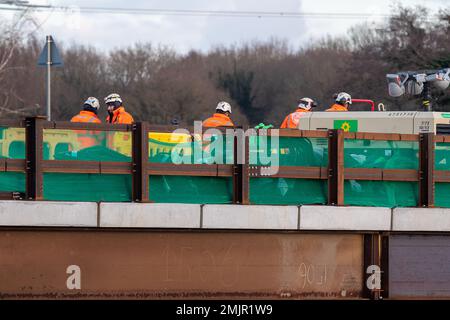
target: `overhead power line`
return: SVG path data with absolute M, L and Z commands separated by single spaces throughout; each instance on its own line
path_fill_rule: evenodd
M 8 0 L 6 1 L 0 1 L 0 4 L 8 5 L 8 7 L 0 7 L 0 10 L 4 10 L 19 11 L 25 9 L 31 9 L 37 11 L 68 12 L 78 11 L 84 14 L 111 14 L 146 15 L 184 16 L 206 16 L 221 17 L 244 18 L 286 18 L 309 19 L 366 19 L 371 17 L 386 18 L 390 16 L 389 14 L 378 14 L 339 12 L 334 13 L 328 12 L 319 12 L 265 11 L 252 11 L 202 10 L 168 9 L 131 8 L 119 7 L 101 7 L 83 6 L 79 7 L 73 6 L 69 7 L 65 6 L 37 5 L 31 4 L 26 1 L 18 1 Z

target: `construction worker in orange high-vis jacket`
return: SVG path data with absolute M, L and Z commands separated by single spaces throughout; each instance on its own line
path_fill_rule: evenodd
M 114 93 L 109 95 L 105 99 L 105 103 L 107 106 L 108 114 L 109 114 L 106 120 L 107 123 L 116 124 L 132 124 L 134 121 L 133 117 L 127 112 L 125 110 L 122 99 L 119 94 Z
M 71 118 L 71 122 L 96 123 L 101 123 L 101 120 L 99 119 L 97 114 L 100 107 L 99 101 L 94 97 L 90 97 L 84 102 L 83 109 L 80 113 Z M 82 130 L 76 130 L 77 134 L 79 143 L 81 148 L 86 148 L 91 147 L 98 144 L 98 139 L 96 131 Z
M 203 121 L 203 127 L 234 127 L 234 125 L 231 119 L 230 118 L 231 113 L 232 113 L 231 109 L 231 105 L 228 103 L 223 101 L 218 103 L 216 107 L 216 111 L 213 115 L 213 116 Z
M 300 119 L 305 113 L 311 112 L 311 109 L 317 107 L 316 103 L 313 99 L 305 97 L 305 98 L 300 99 L 298 102 L 297 110 L 287 116 L 286 117 L 282 123 L 280 127 L 281 129 L 288 128 L 294 129 L 298 128 Z
M 349 106 L 352 104 L 352 100 L 351 96 L 348 93 L 342 92 L 337 95 L 335 100 L 335 104 L 330 107 L 330 108 L 325 111 L 330 112 L 335 112 L 348 111 Z

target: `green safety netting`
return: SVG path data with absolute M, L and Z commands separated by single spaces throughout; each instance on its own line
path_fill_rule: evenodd
M 435 170 L 450 170 L 450 144 L 446 143 L 436 143 L 435 160 Z M 450 183 L 435 183 L 435 205 L 438 207 L 443 207 L 450 208 Z
M 164 203 L 189 203 L 212 204 L 227 204 L 232 203 L 233 187 L 231 178 L 196 177 L 178 176 L 150 176 L 149 185 L 149 196 L 152 201 Z
M 344 145 L 344 164 L 346 168 L 372 168 L 395 169 L 418 169 L 418 142 L 396 141 L 351 140 L 345 140 Z M 344 188 L 344 204 L 349 205 L 371 206 L 388 207 L 403 207 L 416 206 L 418 202 L 418 187 L 416 182 L 365 181 L 353 180 L 346 180 Z
M 149 183 L 149 196 L 152 201 L 166 203 L 192 203 L 215 204 L 226 204 L 232 202 L 232 178 L 174 176 L 151 176 Z M 212 136 L 210 141 L 203 142 L 199 141 L 180 143 L 176 145 L 157 141 L 149 138 L 149 162 L 154 163 L 207 164 L 233 164 L 234 158 L 233 139 L 227 139 L 226 137 Z
M 266 137 L 250 137 L 249 143 L 250 147 L 250 164 L 256 165 L 303 166 L 309 166 L 314 167 L 321 166 L 326 167 L 328 164 L 328 144 L 327 139 L 317 138 L 302 138 L 280 137 L 276 138 Z M 278 204 L 282 205 L 319 204 L 323 204 L 327 203 L 327 180 L 322 180 L 271 178 L 250 178 L 250 202 L 256 204 Z M 277 164 L 277 157 L 279 160 Z
M 44 199 L 49 200 L 78 201 L 131 201 L 131 175 L 45 173 L 44 178 Z M 250 137 L 250 165 L 306 166 L 328 167 L 328 140 L 321 138 L 301 138 L 279 137 L 278 142 L 269 137 Z M 201 203 L 232 203 L 232 178 L 172 176 L 151 176 L 149 183 L 150 200 L 158 202 Z M 345 140 L 344 159 L 346 168 L 418 169 L 418 142 L 399 141 Z M 320 180 L 273 178 L 250 178 L 250 202 L 256 204 L 291 205 L 312 204 L 325 204 L 327 200 L 327 180 Z M 233 140 L 219 137 L 213 135 L 209 143 L 195 141 L 176 144 L 149 139 L 149 161 L 155 163 L 171 163 L 175 160 L 181 163 L 233 163 Z M 396 207 L 416 206 L 418 201 L 418 187 L 416 182 L 362 181 L 349 180 L 345 182 L 345 205 Z M 130 141 L 126 137 L 119 141 L 120 148 L 116 147 L 112 150 L 103 142 L 88 148 L 75 148 L 66 140 L 55 145 L 55 141 L 44 139 L 43 159 L 90 161 L 130 162 Z M 17 139 L 5 145 L 3 141 L 9 133 L 0 127 L 0 158 L 25 159 L 25 147 L 23 129 L 17 129 L 16 133 Z M 13 192 L 11 191 L 25 192 L 25 173 L 3 172 L 0 175 L 0 191 Z M 438 143 L 436 147 L 435 165 L 437 170 L 450 170 L 450 144 Z M 450 183 L 436 183 L 435 206 L 450 207 Z

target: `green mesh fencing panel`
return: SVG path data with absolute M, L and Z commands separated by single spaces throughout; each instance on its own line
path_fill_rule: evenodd
M 21 159 L 25 159 L 25 128 L 14 128 L 0 127 L 0 158 Z
M 435 150 L 435 171 L 446 170 L 450 170 L 450 143 L 436 143 Z M 435 183 L 435 206 L 439 207 L 450 208 L 450 183 Z
M 152 201 L 163 203 L 185 203 L 208 204 L 227 204 L 232 203 L 232 178 L 191 177 L 179 176 L 150 176 L 149 185 L 149 196 Z
M 325 167 L 328 165 L 328 143 L 327 139 L 317 138 L 302 138 L 280 137 L 277 145 L 276 138 L 266 137 L 253 137 L 249 138 L 250 152 L 250 164 L 257 165 L 275 165 L 278 161 L 280 166 L 312 166 L 316 167 L 320 166 Z M 327 201 L 327 180 L 296 179 L 276 178 L 250 178 L 250 202 L 256 204 L 293 205 L 316 204 L 325 204 Z
M 289 205 L 323 204 L 327 204 L 327 181 L 299 179 L 271 178 L 254 178 L 250 180 L 250 202 L 253 204 Z
M 150 138 L 149 139 L 149 161 L 155 163 L 194 164 L 234 164 L 234 142 L 232 137 L 220 136 L 213 136 L 206 140 L 200 141 L 172 143 L 168 142 L 163 142 Z
M 344 158 L 345 168 L 373 168 L 396 169 L 418 169 L 418 142 L 396 141 L 349 140 L 346 139 L 344 143 Z M 416 182 L 367 181 L 352 180 L 345 181 L 344 192 L 344 204 L 349 205 L 391 207 L 402 207 L 417 206 L 418 200 L 418 186 Z
M 103 146 L 95 146 L 77 151 L 72 151 L 62 152 L 54 155 L 54 160 L 65 160 L 88 161 L 100 161 L 123 162 L 130 162 L 132 158 L 122 154 Z
M 126 162 L 131 161 L 131 133 L 125 132 L 78 130 L 45 129 L 43 133 L 44 143 L 43 159 L 48 160 L 110 161 Z
M 152 201 L 166 203 L 187 203 L 210 204 L 225 204 L 232 203 L 232 178 L 173 176 L 151 176 L 149 182 L 149 196 Z M 228 139 L 224 136 L 213 135 L 204 141 L 185 142 L 174 143 L 158 141 L 154 139 L 149 138 L 149 161 L 153 163 L 196 164 L 233 164 L 234 149 L 233 144 L 234 139 Z
M 44 200 L 67 201 L 76 201 L 97 202 L 101 201 L 108 202 L 127 202 L 131 201 L 131 175 L 94 174 L 74 174 L 52 173 L 44 173 Z
M 25 192 L 26 187 L 25 182 L 25 173 L 15 172 L 0 172 L 0 191 L 5 192 Z

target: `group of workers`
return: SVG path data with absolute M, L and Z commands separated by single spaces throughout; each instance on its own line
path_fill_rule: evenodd
M 134 122 L 133 117 L 129 113 L 125 111 L 122 100 L 119 94 L 113 93 L 104 98 L 105 103 L 107 107 L 108 115 L 106 119 L 106 123 L 117 124 L 130 124 Z M 90 97 L 83 103 L 83 108 L 80 113 L 74 116 L 71 120 L 71 122 L 81 122 L 98 123 L 102 123 L 98 116 L 98 112 L 100 108 L 100 104 L 98 99 L 94 97 Z
M 230 117 L 232 112 L 230 104 L 226 102 L 219 102 L 216 108 L 216 113 L 211 117 L 203 121 L 203 127 L 232 127 L 234 125 Z M 311 112 L 313 108 L 317 107 L 317 103 L 313 99 L 305 97 L 298 101 L 297 110 L 287 116 L 281 124 L 280 128 L 291 128 L 295 129 L 298 128 L 299 122 L 304 113 Z M 328 109 L 325 111 L 332 112 L 337 112 L 348 111 L 349 106 L 352 104 L 352 98 L 348 93 L 343 92 L 336 94 L 335 103 Z
M 106 120 L 107 123 L 116 124 L 130 124 L 134 122 L 133 117 L 125 110 L 121 96 L 113 92 L 104 99 L 109 114 Z M 213 116 L 203 121 L 203 127 L 233 127 L 234 125 L 231 119 L 231 105 L 227 102 L 221 101 L 216 107 L 216 111 Z M 282 123 L 280 128 L 297 128 L 300 120 L 304 113 L 311 112 L 313 108 L 317 107 L 317 103 L 313 99 L 305 97 L 299 100 L 297 106 L 297 110 L 287 116 Z M 84 103 L 82 112 L 72 118 L 71 122 L 81 122 L 102 123 L 98 116 L 98 111 L 100 107 L 99 99 L 90 96 Z M 347 111 L 352 102 L 351 96 L 348 93 L 342 92 L 336 95 L 335 102 L 327 111 L 332 112 L 338 112 Z

